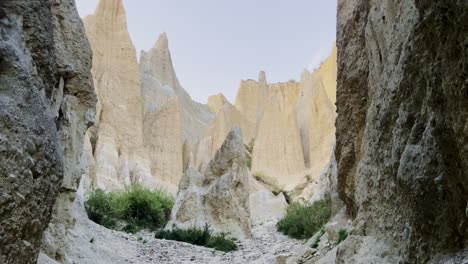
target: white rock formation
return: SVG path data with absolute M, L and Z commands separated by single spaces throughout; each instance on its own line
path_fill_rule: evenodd
M 244 130 L 242 126 L 244 124 L 242 115 L 240 113 L 234 106 L 230 104 L 222 94 L 211 96 L 208 100 L 208 105 L 215 114 L 215 118 L 214 119 L 205 130 L 197 144 L 195 155 L 195 165 L 202 173 L 209 162 L 215 155 L 217 151 L 222 145 L 231 129 L 235 127 L 241 127 L 242 132 Z
M 196 142 L 208 124 L 213 119 L 213 115 L 207 106 L 193 101 L 190 96 L 183 88 L 179 82 L 175 73 L 169 49 L 167 35 L 162 33 L 153 48 L 147 52 L 142 51 L 140 59 L 140 70 L 141 88 L 144 100 L 144 113 L 147 113 L 163 106 L 171 98 L 175 96 L 178 100 L 180 106 L 183 141 L 187 140 L 192 143 Z
M 253 226 L 263 225 L 269 222 L 275 222 L 283 218 L 286 213 L 286 209 L 288 204 L 282 192 L 276 195 L 265 186 L 261 183 L 256 180 L 251 176 L 250 179 L 250 194 L 249 198 L 250 204 L 250 211 L 252 223 Z
M 183 149 L 180 111 L 179 102 L 176 97 L 172 97 L 161 107 L 156 110 L 148 111 L 144 118 L 144 144 L 150 160 L 151 173 L 159 180 L 165 183 L 167 191 L 175 195 L 177 192 L 179 182 L 183 173 Z
M 247 238 L 251 236 L 251 226 L 249 200 L 249 177 L 248 170 L 245 163 L 245 158 L 242 134 L 239 128 L 235 128 L 230 132 L 221 148 L 217 152 L 214 159 L 209 163 L 203 175 L 193 168 L 189 168 L 184 175 L 180 183 L 179 192 L 167 228 L 177 227 L 181 228 L 198 227 L 202 228 L 207 224 L 216 232 L 228 232 L 233 236 L 242 239 Z
M 125 11 L 121 0 L 101 0 L 94 14 L 85 18 L 85 27 L 93 52 L 93 75 L 95 79 L 95 88 L 98 96 L 100 108 L 98 113 L 99 121 L 96 125 L 97 130 L 94 148 L 95 170 L 95 186 L 108 189 L 119 188 L 132 182 L 140 181 L 150 185 L 153 180 L 149 170 L 149 161 L 146 156 L 143 144 L 143 126 L 142 103 L 136 53 L 127 29 Z
M 252 172 L 257 173 L 261 173 L 269 177 L 276 178 L 281 185 L 291 188 L 298 184 L 304 177 L 305 164 L 300 135 L 296 118 L 296 105 L 299 92 L 299 83 L 293 82 L 270 84 L 269 93 L 262 118 L 259 124 L 252 157 Z
M 263 116 L 264 108 L 268 94 L 269 90 L 265 75 L 265 72 L 261 71 L 259 75 L 259 82 L 252 80 L 241 81 L 236 97 L 235 106 L 241 113 L 244 119 L 243 123 L 244 131 L 243 131 L 245 142 L 249 142 L 251 139 L 256 137 L 256 135 L 259 123 Z
M 337 73 L 337 51 L 336 44 L 334 44 L 331 53 L 320 66 L 318 69 L 313 72 L 313 76 L 321 79 L 325 90 L 333 106 L 336 102 L 336 95 Z
M 324 87 L 324 82 L 321 75 L 316 73 L 310 74 L 306 70 L 303 74 L 301 79 L 299 96 L 296 107 L 297 117 L 297 122 L 299 127 L 304 157 L 306 167 L 308 168 L 308 173 L 313 181 L 318 182 L 321 174 L 325 168 L 329 163 L 335 140 L 335 124 L 336 115 L 335 108 L 328 96 Z

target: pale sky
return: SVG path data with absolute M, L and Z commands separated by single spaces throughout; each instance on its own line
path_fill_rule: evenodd
M 304 68 L 311 70 L 319 65 L 331 50 L 336 34 L 336 0 L 124 0 L 130 34 L 139 56 L 141 50 L 148 50 L 153 46 L 160 33 L 167 32 L 173 63 L 180 82 L 194 100 L 205 103 L 210 95 L 222 93 L 233 103 L 241 79 L 257 79 L 259 71 L 264 70 L 269 83 L 287 81 L 291 79 L 299 80 Z M 83 17 L 94 12 L 99 0 L 76 0 L 79 12 Z

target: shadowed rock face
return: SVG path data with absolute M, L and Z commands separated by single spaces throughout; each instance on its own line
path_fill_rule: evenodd
M 468 246 L 468 220 L 466 214 L 468 195 L 468 39 L 468 2 L 460 0 L 442 1 L 392 1 L 340 0 L 338 8 L 338 37 L 337 138 L 336 155 L 338 163 L 339 192 L 348 209 L 355 217 L 353 234 L 376 238 L 390 245 L 390 254 L 405 263 L 424 263 L 435 254 L 461 250 Z M 338 257 L 346 257 L 346 250 L 338 250 Z
M 85 130 L 93 124 L 95 101 L 91 73 L 91 52 L 73 0 L 55 1 L 7 1 L 0 1 L 0 172 L 0 263 L 36 263 L 41 243 L 42 234 L 50 220 L 53 206 L 61 190 L 61 197 L 75 188 L 82 172 L 80 161 Z

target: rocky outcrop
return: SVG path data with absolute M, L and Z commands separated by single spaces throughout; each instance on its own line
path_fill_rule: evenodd
M 0 172 L 0 263 L 35 263 L 41 246 L 42 235 L 51 218 L 54 204 L 73 196 L 73 191 L 77 184 L 83 168 L 80 162 L 85 131 L 94 121 L 95 98 L 91 74 L 91 52 L 73 1 L 66 0 L 54 3 L 41 1 L 1 1 L 0 7 Z
M 259 124 L 252 157 L 252 172 L 262 174 L 277 179 L 280 184 L 293 187 L 299 183 L 304 177 L 305 164 L 300 135 L 296 118 L 296 105 L 299 92 L 299 83 L 293 82 L 279 83 L 270 85 L 269 90 L 269 95 L 266 101 L 263 116 Z
M 268 85 L 266 79 L 265 72 L 261 71 L 259 75 L 259 79 L 258 82 L 253 80 L 246 80 L 241 81 L 237 94 L 235 102 L 235 106 L 242 115 L 244 120 L 243 129 L 244 141 L 247 142 L 256 137 L 259 122 L 262 119 L 265 105 L 269 92 Z
M 93 52 L 93 73 L 96 83 L 96 92 L 98 96 L 100 108 L 98 114 L 99 118 L 96 128 L 94 151 L 94 157 L 96 165 L 95 172 L 95 186 L 107 189 L 120 188 L 133 182 L 151 182 L 153 179 L 149 169 L 149 162 L 143 146 L 143 124 L 142 101 L 136 54 L 135 49 L 131 41 L 127 28 L 125 11 L 121 0 L 101 0 L 94 14 L 85 18 L 86 33 L 90 41 Z
M 171 214 L 171 219 L 167 226 L 169 228 L 177 227 L 181 228 L 198 227 L 202 228 L 207 224 L 216 232 L 228 232 L 233 236 L 239 238 L 251 237 L 251 226 L 249 200 L 249 176 L 245 161 L 245 157 L 242 134 L 239 128 L 235 128 L 228 135 L 225 141 L 202 175 L 197 170 L 190 168 L 186 171 L 180 183 L 179 190 L 175 204 Z
M 153 48 L 147 52 L 142 51 L 140 59 L 140 70 L 141 88 L 144 101 L 144 112 L 145 114 L 161 107 L 172 97 L 176 97 L 179 102 L 180 110 L 183 141 L 188 141 L 193 144 L 197 141 L 204 130 L 213 118 L 213 114 L 206 105 L 203 105 L 193 101 L 190 96 L 183 88 L 179 82 L 175 73 L 169 49 L 167 36 L 163 32 Z
M 370 263 L 349 257 L 361 253 L 361 260 L 374 253 L 378 263 L 386 263 L 381 259 L 385 254 L 395 259 L 389 263 L 425 263 L 437 253 L 457 252 L 468 246 L 468 222 L 466 216 L 468 193 L 468 88 L 467 79 L 468 73 L 467 40 L 459 37 L 468 35 L 468 5 L 466 1 L 406 1 L 374 2 L 359 0 L 348 1 L 340 0 L 338 8 L 338 29 L 337 148 L 339 193 L 354 217 L 352 236 L 338 249 L 337 258 L 347 263 Z
M 223 94 L 219 94 L 214 96 L 210 96 L 208 100 L 208 105 L 215 114 L 215 118 L 214 119 L 205 130 L 197 144 L 195 155 L 195 167 L 199 169 L 199 171 L 203 172 L 205 168 L 214 157 L 217 151 L 222 145 L 232 128 L 236 127 L 240 127 L 242 131 L 243 118 L 237 109 L 227 101 Z

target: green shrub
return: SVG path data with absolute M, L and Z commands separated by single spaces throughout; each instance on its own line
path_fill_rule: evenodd
M 336 245 L 337 244 L 338 244 L 345 240 L 348 236 L 348 233 L 346 229 L 340 229 L 338 233 L 338 237 Z
M 135 226 L 129 228 L 138 231 L 142 229 L 149 229 L 154 230 L 164 226 L 169 219 L 171 210 L 174 203 L 173 199 L 168 195 L 160 191 L 154 191 L 137 185 L 126 189 L 125 191 L 120 193 L 119 198 L 119 202 L 117 208 L 117 214 L 130 225 Z
M 213 234 L 212 229 L 211 231 L 207 224 L 203 229 L 198 228 L 180 229 L 176 228 L 171 230 L 158 230 L 155 234 L 155 238 L 160 239 L 171 240 L 189 243 L 195 245 L 202 246 L 215 249 L 220 251 L 227 252 L 237 250 L 238 246 L 234 241 L 234 239 L 228 238 L 225 233 L 217 234 Z
M 88 198 L 85 204 L 85 208 L 90 219 L 95 222 L 108 228 L 123 231 L 130 233 L 135 233 L 143 229 L 147 229 L 154 230 L 163 226 L 168 222 L 174 201 L 172 197 L 160 191 L 155 191 L 137 185 L 124 189 L 123 191 L 105 192 L 99 189 L 92 191 L 88 194 Z
M 322 228 L 325 223 L 329 220 L 331 213 L 331 207 L 328 201 L 322 200 L 323 201 L 318 201 L 311 205 L 306 205 L 299 203 L 294 203 L 289 206 L 287 210 L 286 216 L 277 223 L 277 230 L 296 239 L 306 239 L 311 237 Z
M 90 220 L 105 227 L 110 229 L 114 229 L 117 224 L 116 220 L 117 216 L 115 211 L 116 203 L 116 196 L 112 193 L 107 193 L 100 189 L 89 192 L 88 200 L 85 203 L 85 209 L 87 213 Z

